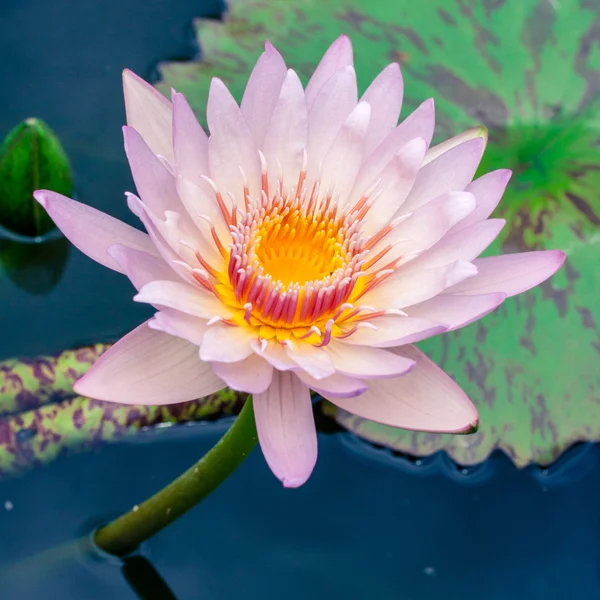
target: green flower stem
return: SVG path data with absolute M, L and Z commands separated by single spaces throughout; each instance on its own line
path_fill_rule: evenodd
M 219 441 L 200 461 L 163 489 L 137 507 L 97 531 L 95 537 L 96 544 L 105 552 L 118 556 L 124 556 L 136 550 L 140 544 L 187 512 L 219 486 L 245 459 L 258 441 L 251 397 L 245 403 L 240 413 L 230 428 Z

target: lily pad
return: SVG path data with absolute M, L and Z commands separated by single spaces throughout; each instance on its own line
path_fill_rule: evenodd
M 0 362 L 0 478 L 17 475 L 30 469 L 47 463 L 64 454 L 87 449 L 134 434 L 144 427 L 188 422 L 234 414 L 240 410 L 247 395 L 227 390 L 190 402 L 165 406 L 144 406 L 122 405 L 77 396 L 72 388 L 74 381 L 82 375 L 109 345 L 98 344 L 70 351 L 66 351 L 57 356 L 46 356 L 28 360 L 9 360 Z
M 482 462 L 494 448 L 502 448 L 520 466 L 533 462 L 548 464 L 573 442 L 600 439 L 600 350 L 598 285 L 600 202 L 600 42 L 600 3 L 590 0 L 434 0 L 417 4 L 411 0 L 332 0 L 323 3 L 312 0 L 230 0 L 225 21 L 198 21 L 195 26 L 203 57 L 199 62 L 162 64 L 160 90 L 172 87 L 185 94 L 202 121 L 211 76 L 221 76 L 239 100 L 249 73 L 267 37 L 305 81 L 325 49 L 341 33 L 349 34 L 354 44 L 359 83 L 363 88 L 388 61 L 399 61 L 405 77 L 405 116 L 428 96 L 436 99 L 438 141 L 479 123 L 490 127 L 490 142 L 480 172 L 509 167 L 515 175 L 495 216 L 505 217 L 509 224 L 489 253 L 546 248 L 561 248 L 569 255 L 565 268 L 550 281 L 528 293 L 507 301 L 498 311 L 470 327 L 426 341 L 420 347 L 457 380 L 478 406 L 481 418 L 479 433 L 469 436 L 445 436 L 395 430 L 334 410 L 335 417 L 343 426 L 372 441 L 419 457 L 444 449 L 461 465 Z

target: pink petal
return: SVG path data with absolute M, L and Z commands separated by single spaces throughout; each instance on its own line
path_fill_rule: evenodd
M 454 147 L 441 155 L 421 169 L 411 192 L 401 209 L 403 213 L 412 211 L 446 192 L 464 190 L 473 177 L 481 159 L 485 146 L 483 139 L 479 137 Z
M 163 156 L 170 162 L 174 161 L 172 138 L 172 104 L 152 86 L 126 68 L 123 72 L 123 86 L 126 112 L 127 124 L 139 132 L 154 154 Z
M 369 103 L 372 108 L 372 114 L 368 132 L 365 142 L 364 155 L 369 156 L 374 149 L 388 136 L 397 125 L 401 109 L 403 96 L 403 80 L 398 63 L 392 63 L 385 68 L 373 81 L 362 96 L 361 101 Z
M 213 78 L 210 88 L 207 106 L 207 119 L 211 135 L 209 142 L 209 161 L 211 178 L 215 181 L 225 199 L 228 193 L 232 193 L 238 206 L 244 206 L 243 192 L 245 183 L 247 183 L 251 197 L 259 199 L 261 171 L 258 152 L 252 135 L 244 117 L 234 98 L 221 80 Z
M 492 293 L 490 294 L 464 296 L 460 295 L 441 294 L 419 304 L 408 307 L 406 311 L 409 317 L 427 319 L 446 324 L 451 331 L 467 325 L 481 318 L 497 308 L 506 298 L 505 293 Z
M 478 205 L 471 215 L 458 225 L 456 229 L 461 229 L 488 218 L 492 213 L 501 199 L 512 174 L 510 170 L 501 169 L 488 173 L 471 182 L 465 189 L 474 195 Z
M 482 139 L 484 143 L 484 149 L 487 144 L 488 134 L 487 128 L 481 126 L 470 129 L 439 144 L 430 148 L 424 160 L 424 165 L 429 163 L 449 150 L 467 141 L 478 138 Z
M 79 394 L 92 398 L 126 404 L 155 405 L 171 404 L 195 399 L 214 393 L 226 386 L 213 372 L 210 365 L 199 360 L 196 346 L 181 339 L 150 328 L 144 323 L 125 336 L 103 354 L 83 377 L 76 382 L 73 389 Z
M 207 328 L 206 321 L 196 317 L 171 309 L 164 309 L 155 314 L 148 322 L 148 326 L 152 329 L 166 333 L 173 336 L 179 337 L 199 347 L 201 344 Z
M 452 264 L 425 270 L 408 270 L 412 263 L 408 263 L 406 274 L 401 266 L 393 275 L 362 296 L 361 303 L 383 310 L 392 308 L 400 309 L 420 303 L 441 293 L 445 290 L 468 278 L 473 278 L 477 273 L 477 268 L 468 262 L 458 261 Z
M 265 45 L 265 50 L 259 58 L 249 78 L 241 103 L 241 111 L 247 122 L 257 147 L 261 147 L 275 107 L 277 103 L 282 85 L 286 76 L 286 65 L 278 51 L 267 41 Z
M 311 178 L 315 178 L 319 170 L 319 166 L 345 121 L 357 104 L 357 92 L 356 75 L 353 67 L 347 66 L 338 71 L 321 89 L 311 109 L 309 104 L 308 121 L 308 171 Z
M 285 487 L 299 487 L 308 479 L 315 465 L 317 456 L 317 438 L 309 389 L 291 372 L 277 372 L 273 373 L 273 381 L 270 387 L 263 393 L 254 394 L 253 398 L 255 417 L 260 445 L 266 460 L 273 473 L 280 479 Z
M 503 292 L 509 297 L 528 290 L 549 278 L 561 267 L 565 259 L 565 253 L 556 249 L 551 251 L 537 251 L 496 256 L 477 259 L 473 263 L 477 268 L 478 272 L 475 277 L 457 284 L 447 291 L 452 294 L 484 294 L 496 292 Z
M 122 271 L 131 281 L 136 289 L 139 290 L 144 286 L 152 281 L 158 280 L 177 281 L 181 281 L 181 278 L 175 272 L 163 259 L 143 251 L 137 250 L 121 245 L 112 245 L 107 250 L 108 254 L 120 267 Z
M 409 374 L 395 378 L 369 381 L 369 390 L 357 398 L 343 399 L 323 394 L 323 396 L 341 408 L 366 419 L 391 426 L 410 430 L 447 433 L 469 433 L 477 427 L 478 421 L 477 411 L 475 407 L 455 382 L 421 352 L 413 347 L 407 346 L 395 351 L 416 363 L 415 367 Z
M 37 190 L 34 194 L 35 199 L 44 207 L 56 225 L 71 242 L 74 246 L 94 260 L 103 265 L 119 272 L 123 272 L 120 266 L 107 252 L 108 247 L 119 244 L 157 256 L 157 251 L 148 235 L 128 225 L 93 208 L 51 191 L 45 190 Z
M 369 320 L 360 328 L 348 337 L 338 340 L 342 343 L 354 345 L 384 348 L 395 347 L 407 344 L 411 344 L 446 331 L 447 327 L 439 322 L 432 320 L 395 315 L 383 315 Z M 377 328 L 373 329 L 365 325 L 371 325 Z
M 258 336 L 253 330 L 243 327 L 224 325 L 217 323 L 209 327 L 204 337 L 200 352 L 200 359 L 213 362 L 236 363 L 250 356 L 253 352 L 250 342 Z
M 414 112 L 391 132 L 373 152 L 370 156 L 365 155 L 366 159 L 356 178 L 351 197 L 354 202 L 358 201 L 366 190 L 373 185 L 383 171 L 396 156 L 400 150 L 413 140 L 417 138 L 423 138 L 428 146 L 432 136 L 435 123 L 434 107 L 433 100 L 431 99 L 422 103 Z
M 139 196 L 154 214 L 163 219 L 166 210 L 176 211 L 183 209 L 175 186 L 175 181 L 173 176 L 153 153 L 136 130 L 127 126 L 123 128 L 125 149 L 133 177 Z
M 208 320 L 216 316 L 230 317 L 233 312 L 212 294 L 187 283 L 171 281 L 152 281 L 144 286 L 134 298 L 134 301 L 148 303 L 161 308 L 171 308 L 193 316 Z
M 301 368 L 313 377 L 320 380 L 325 378 L 334 374 L 335 370 L 330 357 L 329 353 L 322 348 L 316 347 L 304 342 L 297 342 L 291 346 L 285 348 L 286 355 L 291 359 Z
M 353 53 L 350 39 L 345 34 L 336 39 L 326 52 L 315 70 L 306 87 L 306 97 L 309 108 L 315 103 L 319 93 L 327 81 L 337 72 L 341 69 L 348 66 L 353 66 Z
M 436 244 L 421 255 L 414 262 L 423 268 L 432 268 L 458 260 L 473 261 L 494 241 L 506 223 L 505 219 L 492 219 L 478 222 L 466 228 L 455 227 Z M 471 217 L 469 213 L 465 218 Z M 460 220 L 459 226 L 463 224 Z
M 174 165 L 178 174 L 197 184 L 201 181 L 200 176 L 209 174 L 208 151 L 208 136 L 200 124 L 184 96 L 179 93 L 173 93 L 172 97 L 173 103 L 173 140 L 175 163 Z
M 366 103 L 360 102 L 346 119 L 323 160 L 321 183 L 322 190 L 327 191 L 332 187 L 334 195 L 339 195 L 341 206 L 344 206 L 344 201 L 353 184 L 355 176 L 362 161 L 365 137 L 369 123 L 372 108 Z
M 302 370 L 295 373 L 299 379 L 311 389 L 320 394 L 326 393 L 337 397 L 344 398 L 355 397 L 361 394 L 369 388 L 364 381 L 340 373 L 336 373 L 329 377 L 319 380 L 312 377 Z
M 264 141 L 264 153 L 268 166 L 270 190 L 275 191 L 279 169 L 281 170 L 284 185 L 288 188 L 297 184 L 303 161 L 303 156 L 306 149 L 308 130 L 308 116 L 303 87 L 295 71 L 289 70 L 284 80 L 278 100 L 269 123 Z
M 367 379 L 393 377 L 408 373 L 414 366 L 414 361 L 405 358 L 387 350 L 365 346 L 355 346 L 344 344 L 339 341 L 335 340 L 325 347 L 337 372 L 354 377 Z
M 393 216 L 408 196 L 418 174 L 426 149 L 426 142 L 421 138 L 416 138 L 403 147 L 387 166 L 380 175 L 380 184 L 376 187 L 383 192 L 374 202 L 367 215 L 367 219 L 364 228 L 365 233 L 373 234 L 389 223 Z
M 238 391 L 254 394 L 260 393 L 264 393 L 271 384 L 273 377 L 273 366 L 255 354 L 253 354 L 238 362 L 212 362 L 212 367 L 216 374 L 226 383 L 228 387 Z

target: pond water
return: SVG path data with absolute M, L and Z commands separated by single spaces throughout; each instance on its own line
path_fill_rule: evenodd
M 592 444 L 575 447 L 550 469 L 517 470 L 505 456 L 496 454 L 482 466 L 463 471 L 441 455 L 416 463 L 368 445 L 345 433 L 320 433 L 320 456 L 313 477 L 299 490 L 285 490 L 271 474 L 257 449 L 238 472 L 200 506 L 146 544 L 142 551 L 166 583 L 163 592 L 156 584 L 144 598 L 191 600 L 346 598 L 350 600 L 425 600 L 441 598 L 535 600 L 600 599 L 600 449 Z M 151 79 L 157 60 L 188 59 L 196 54 L 191 25 L 193 17 L 219 14 L 221 3 L 202 0 L 139 0 L 126 2 L 3 0 L 0 6 L 0 50 L 4 57 L 0 135 L 26 116 L 40 116 L 56 130 L 73 162 L 78 195 L 83 201 L 135 224 L 124 203 L 123 190 L 134 189 L 122 150 L 120 127 L 124 120 L 119 75 L 125 66 Z M 0 599 L 9 600 L 59 598 L 63 600 L 132 599 L 137 596 L 118 562 L 104 560 L 71 543 L 101 522 L 135 505 L 180 473 L 213 445 L 228 425 L 227 421 L 143 432 L 133 440 L 107 446 L 90 453 L 70 456 L 21 477 L 0 481 Z M 70 249 L 52 274 L 35 262 L 22 278 L 0 270 L 0 357 L 45 353 L 121 335 L 148 315 L 145 308 L 131 301 L 133 290 L 125 279 Z

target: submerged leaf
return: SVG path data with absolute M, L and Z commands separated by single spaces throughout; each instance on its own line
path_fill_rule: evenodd
M 33 192 L 38 189 L 49 189 L 65 195 L 71 195 L 73 191 L 73 181 L 71 167 L 67 157 L 58 139 L 49 127 L 40 119 L 30 118 L 18 125 L 8 133 L 0 150 L 0 226 L 18 234 L 33 237 L 43 235 L 54 228 L 54 224 L 45 211 L 33 197 Z
M 333 409 L 340 423 L 369 440 L 421 457 L 444 449 L 461 465 L 483 461 L 495 447 L 503 448 L 518 465 L 551 462 L 573 442 L 600 439 L 600 369 L 600 307 L 597 282 L 600 172 L 600 52 L 595 41 L 600 13 L 600 4 L 584 0 L 555 3 L 547 0 L 502 1 L 467 3 L 457 0 L 435 0 L 417 5 L 411 0 L 332 0 L 324 4 L 306 0 L 230 0 L 225 22 L 198 21 L 197 36 L 204 55 L 201 62 L 163 64 L 161 90 L 172 88 L 184 93 L 202 121 L 211 77 L 219 74 L 239 101 L 247 76 L 266 37 L 275 44 L 305 81 L 331 39 L 345 32 L 353 39 L 359 85 L 365 86 L 383 66 L 381 56 L 401 63 L 406 93 L 403 117 L 428 97 L 435 97 L 438 143 L 462 130 L 482 124 L 489 128 L 489 141 L 480 172 L 501 168 L 513 168 L 514 176 L 495 216 L 507 218 L 508 225 L 488 253 L 561 247 L 569 255 L 566 267 L 553 280 L 524 295 L 508 300 L 499 311 L 464 329 L 429 340 L 420 346 L 463 387 L 479 408 L 480 431 L 472 436 L 449 436 L 401 431 L 378 425 Z

